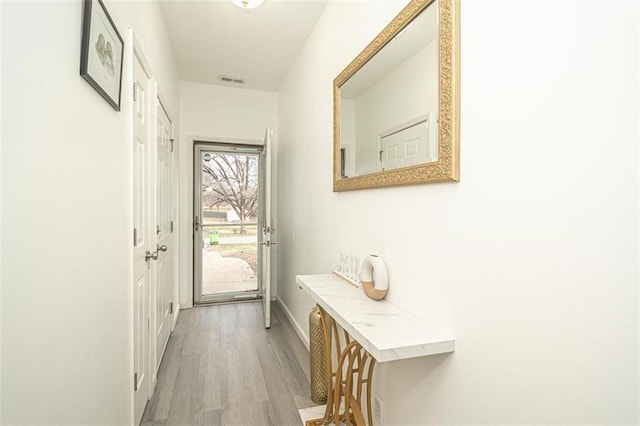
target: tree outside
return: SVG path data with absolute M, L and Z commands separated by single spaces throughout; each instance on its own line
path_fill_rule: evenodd
M 258 155 L 239 154 L 205 153 L 202 165 L 202 195 L 203 205 L 212 209 L 216 207 L 233 209 L 240 223 L 240 233 L 245 235 L 246 231 L 245 223 L 255 220 L 257 216 L 259 192 L 258 175 Z
M 202 223 L 206 246 L 203 255 L 204 268 L 203 285 L 212 292 L 224 291 L 248 291 L 257 289 L 256 274 L 258 270 L 257 221 L 259 205 L 259 156 L 250 154 L 220 153 L 208 152 L 203 154 L 202 169 Z M 215 269 L 219 263 L 216 256 L 241 259 L 247 264 L 253 276 L 238 275 L 238 281 L 230 280 L 228 275 Z

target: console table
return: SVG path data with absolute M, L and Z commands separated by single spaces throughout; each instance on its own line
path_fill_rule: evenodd
M 333 274 L 299 275 L 295 281 L 320 307 L 328 370 L 328 396 L 326 405 L 298 410 L 305 426 L 332 424 L 372 425 L 371 402 L 371 389 L 375 362 L 385 362 L 452 352 L 455 350 L 455 340 L 447 333 L 406 312 L 388 301 L 375 301 L 367 297 L 362 290 Z M 366 406 L 366 421 L 363 410 Z

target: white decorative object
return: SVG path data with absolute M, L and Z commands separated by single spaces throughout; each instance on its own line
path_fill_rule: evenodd
M 349 283 L 357 287 L 360 287 L 360 258 L 354 254 L 345 254 L 341 251 L 339 254 L 339 261 L 336 267 L 332 272 Z
M 388 289 L 388 274 L 387 269 L 382 259 L 376 255 L 368 255 L 363 261 L 361 271 L 361 281 L 366 295 L 375 300 L 381 300 L 386 296 Z
M 359 288 L 360 287 L 360 283 L 357 281 L 350 278 L 346 275 L 343 273 L 336 270 L 333 270 L 332 273 L 352 285 Z
M 352 255 L 352 263 L 351 278 L 356 281 L 359 281 L 360 269 L 360 260 L 358 256 L 354 255 Z

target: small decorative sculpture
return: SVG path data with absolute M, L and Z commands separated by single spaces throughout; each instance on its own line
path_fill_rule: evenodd
M 339 261 L 336 267 L 332 272 L 351 284 L 357 287 L 360 287 L 360 272 L 359 268 L 360 264 L 360 259 L 357 255 L 353 254 L 345 254 L 342 252 L 340 252 Z
M 366 295 L 370 298 L 376 300 L 381 300 L 386 296 L 388 289 L 388 274 L 387 269 L 382 259 L 376 255 L 369 255 L 363 259 L 361 270 L 361 281 Z

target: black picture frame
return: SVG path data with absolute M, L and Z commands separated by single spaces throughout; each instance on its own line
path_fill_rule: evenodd
M 83 20 L 80 65 L 80 74 L 116 111 L 120 111 L 123 62 L 124 50 L 124 42 L 105 6 L 101 0 L 83 0 Z

